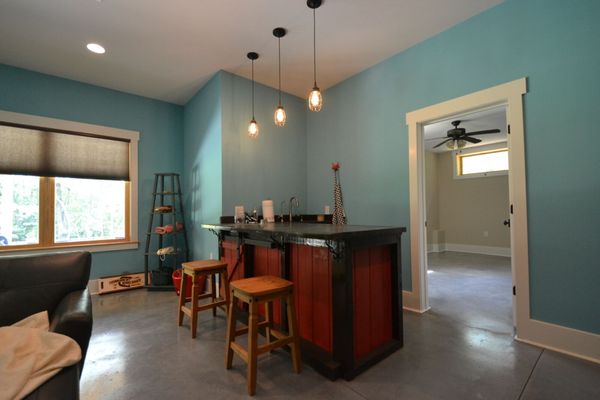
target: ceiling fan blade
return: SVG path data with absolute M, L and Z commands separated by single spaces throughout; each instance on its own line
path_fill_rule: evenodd
M 488 134 L 498 133 L 502 132 L 498 129 L 493 129 L 489 130 L 485 130 L 473 132 L 469 132 L 465 134 L 469 136 L 477 135 Z
M 449 141 L 454 140 L 450 138 L 451 139 L 447 139 L 441 142 L 432 148 L 436 148 L 439 147 Z
M 469 137 L 470 136 L 464 136 L 459 139 L 459 140 L 463 140 L 467 141 L 471 143 L 478 143 L 482 141 L 481 139 Z
M 443 137 L 433 138 L 429 138 L 425 139 L 426 141 L 429 140 L 435 140 L 446 139 L 449 137 L 445 136 Z

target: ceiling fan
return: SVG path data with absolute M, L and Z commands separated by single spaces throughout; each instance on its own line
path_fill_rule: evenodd
M 457 148 L 461 148 L 465 146 L 467 142 L 473 143 L 477 143 L 481 142 L 481 139 L 475 138 L 470 136 L 498 133 L 502 132 L 498 129 L 483 130 L 472 132 L 466 132 L 466 128 L 460 128 L 458 127 L 462 120 L 455 120 L 450 123 L 455 127 L 447 131 L 447 138 L 433 147 L 433 148 L 437 148 L 446 143 L 447 143 L 447 146 L 453 149 Z M 443 138 L 428 139 L 433 140 L 443 139 Z

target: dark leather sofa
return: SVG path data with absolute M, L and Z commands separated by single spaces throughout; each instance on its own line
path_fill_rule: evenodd
M 24 257 L 0 258 L 0 326 L 10 325 L 28 316 L 41 311 L 48 310 L 51 331 L 69 336 L 79 344 L 82 354 L 82 360 L 77 364 L 64 369 L 29 395 L 26 399 L 79 399 L 79 382 L 91 334 L 93 321 L 91 299 L 87 287 L 91 264 L 91 254 L 87 252 L 76 252 Z

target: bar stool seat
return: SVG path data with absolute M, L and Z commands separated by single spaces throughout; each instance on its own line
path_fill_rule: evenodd
M 291 349 L 293 370 L 300 374 L 301 368 L 299 338 L 297 330 L 293 291 L 293 283 L 275 276 L 261 276 L 233 281 L 230 285 L 231 291 L 228 313 L 228 325 L 226 343 L 226 368 L 231 369 L 234 351 L 248 364 L 247 375 L 247 386 L 249 395 L 255 395 L 256 385 L 257 356 L 262 353 L 269 352 L 276 348 L 288 345 Z M 273 328 L 272 307 L 271 302 L 276 299 L 282 299 L 287 304 L 288 334 Z M 236 329 L 236 309 L 235 302 L 236 298 L 248 304 L 249 308 L 248 328 Z M 258 346 L 257 340 L 258 327 L 265 327 L 267 345 Z M 235 337 L 246 333 L 248 334 L 248 349 L 246 350 L 235 342 Z M 258 304 L 265 304 L 265 320 L 258 323 L 259 315 Z M 277 340 L 272 342 L 272 336 Z
M 182 325 L 184 314 L 191 318 L 191 324 L 192 338 L 196 338 L 198 312 L 210 309 L 213 311 L 213 316 L 216 316 L 216 309 L 219 307 L 225 307 L 225 312 L 229 304 L 229 291 L 227 267 L 227 263 L 217 260 L 200 260 L 182 263 L 182 275 L 180 293 L 178 307 L 178 326 Z M 211 281 L 211 289 L 210 293 L 203 294 L 199 293 L 202 288 L 197 284 L 197 278 L 201 276 L 209 276 Z M 192 282 L 191 307 L 186 306 L 187 300 L 185 295 L 186 291 L 186 275 L 190 277 Z M 224 290 L 224 298 L 220 298 L 216 291 L 216 274 L 220 274 L 221 280 L 221 284 Z M 199 300 L 205 299 L 210 298 L 212 302 L 202 305 L 198 304 Z

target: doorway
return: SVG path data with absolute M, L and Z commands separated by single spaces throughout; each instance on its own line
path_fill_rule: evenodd
M 469 326 L 505 334 L 512 334 L 514 325 L 512 305 L 512 276 L 510 254 L 508 171 L 509 167 L 508 158 L 506 106 L 499 106 L 452 117 L 423 126 L 424 173 L 426 232 L 427 243 L 426 260 L 429 303 L 434 312 Z
M 523 111 L 522 97 L 526 92 L 526 78 L 517 80 L 408 113 L 406 117 L 409 136 L 409 166 L 411 262 L 412 290 L 405 293 L 404 300 L 407 307 L 420 312 L 425 312 L 430 308 L 428 290 L 427 263 L 427 239 L 425 201 L 425 172 L 424 129 L 426 125 L 449 119 L 453 116 L 499 107 L 506 107 L 506 112 L 510 169 L 508 174 L 510 223 L 510 249 L 513 291 L 512 302 L 515 330 L 529 321 L 529 289 L 526 188 Z

